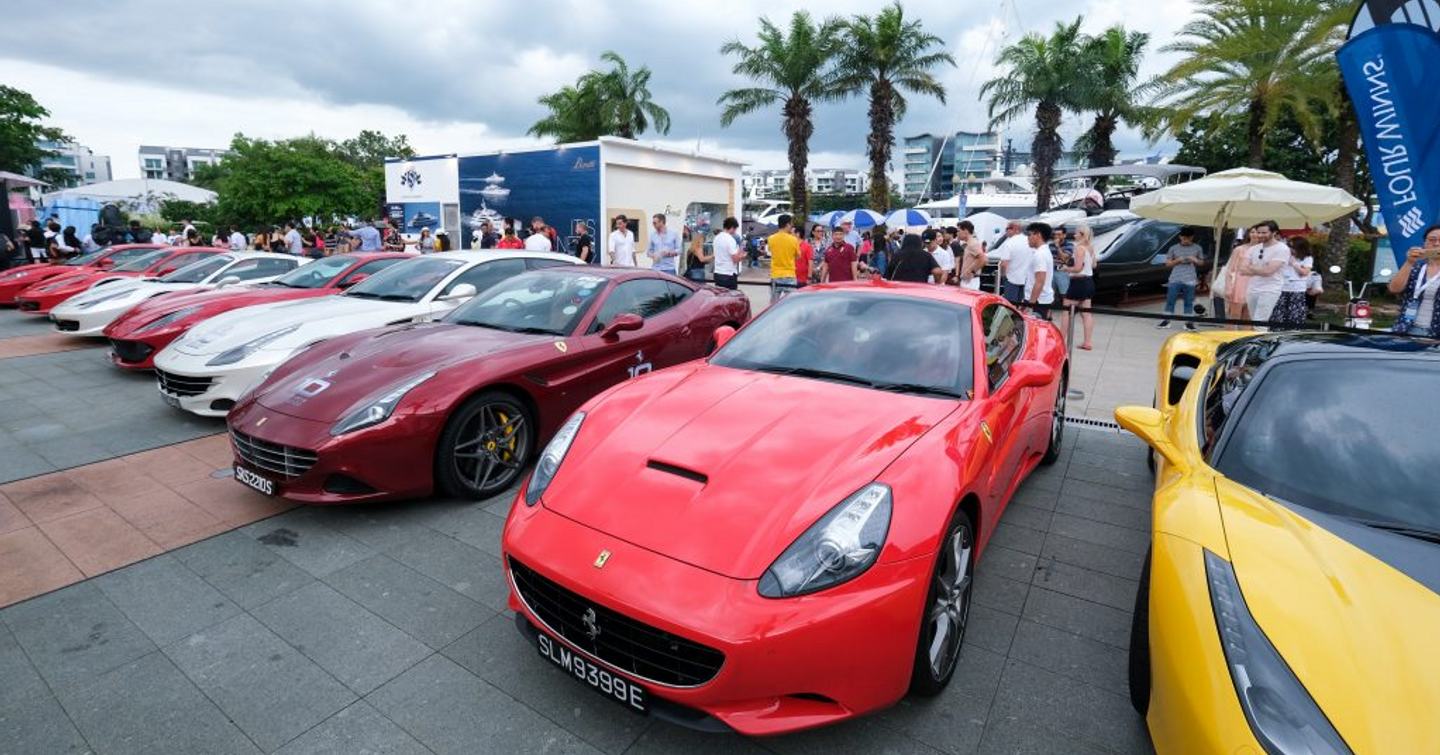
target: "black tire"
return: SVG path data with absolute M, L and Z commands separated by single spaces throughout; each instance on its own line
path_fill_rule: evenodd
M 1147 714 L 1151 690 L 1151 666 L 1148 627 L 1148 607 L 1151 554 L 1147 551 L 1138 586 L 1132 622 L 1128 660 L 1128 678 L 1130 699 L 1135 710 L 1142 716 Z
M 535 444 L 535 420 L 528 408 L 513 395 L 499 391 L 487 391 L 469 399 L 451 414 L 437 446 L 435 465 L 437 483 L 442 493 L 450 497 L 475 500 L 488 498 L 504 490 L 518 480 L 529 460 Z
M 913 664 L 910 693 L 922 697 L 933 697 L 943 691 L 953 676 L 963 644 L 973 592 L 975 529 L 965 510 L 957 510 L 947 529 L 938 552 L 921 614 L 921 622 Z M 953 630 L 942 643 L 943 655 L 932 656 L 932 646 L 936 643 L 941 612 L 946 626 Z M 942 605 L 939 591 L 943 584 L 948 593 Z M 957 547 L 961 556 L 955 557 Z M 963 575 L 957 571 L 963 566 Z
M 1065 412 L 1068 396 L 1068 374 L 1062 374 L 1052 414 L 1052 420 L 1049 443 L 1041 461 L 1042 465 L 1053 465 L 1059 458 L 1063 441 L 1063 437 L 1065 422 Z

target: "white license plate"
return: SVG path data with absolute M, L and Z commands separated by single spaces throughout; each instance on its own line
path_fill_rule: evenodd
M 234 479 L 250 488 L 268 496 L 275 494 L 275 483 L 237 464 L 234 468 Z
M 542 632 L 538 632 L 537 636 L 539 653 L 560 668 L 602 694 L 639 713 L 646 713 L 648 708 L 644 689 L 613 673 L 592 663 L 579 654 Z

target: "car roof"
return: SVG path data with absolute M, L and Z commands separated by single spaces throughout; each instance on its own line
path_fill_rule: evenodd
M 839 283 L 826 283 L 807 286 L 798 293 L 805 293 L 835 290 L 840 291 L 898 295 L 933 301 L 956 304 L 976 308 L 995 301 L 1003 301 L 1000 297 L 992 293 L 961 288 L 956 286 L 942 286 L 926 283 L 911 283 L 872 279 L 868 281 L 855 281 Z
M 1235 340 L 1226 345 L 1226 351 L 1244 344 L 1274 344 L 1267 360 L 1285 356 L 1407 356 L 1429 358 L 1440 358 L 1440 340 L 1402 337 L 1380 331 L 1367 334 L 1327 331 L 1269 333 Z
M 402 252 L 353 251 L 335 254 L 329 256 L 351 258 L 358 261 L 368 262 L 379 259 L 403 259 L 418 256 L 414 254 Z

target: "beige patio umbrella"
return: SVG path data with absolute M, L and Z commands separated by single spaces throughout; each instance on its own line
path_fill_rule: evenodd
M 1298 228 L 1331 221 L 1362 209 L 1362 202 L 1341 189 L 1291 180 L 1278 173 L 1249 168 L 1236 168 L 1212 174 L 1204 178 L 1165 187 L 1136 197 L 1131 201 L 1130 210 L 1139 216 L 1166 221 L 1213 228 L 1217 242 L 1226 227 L 1246 227 L 1272 219 L 1282 228 Z

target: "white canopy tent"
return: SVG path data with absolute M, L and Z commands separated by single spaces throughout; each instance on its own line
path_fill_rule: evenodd
M 143 213 L 158 212 L 161 201 L 175 199 L 199 203 L 213 203 L 218 196 L 215 192 L 187 184 L 164 180 L 140 179 L 123 179 L 70 188 L 42 194 L 42 202 L 48 206 L 70 199 L 89 199 L 101 204 L 112 203 L 126 204 L 131 211 Z

